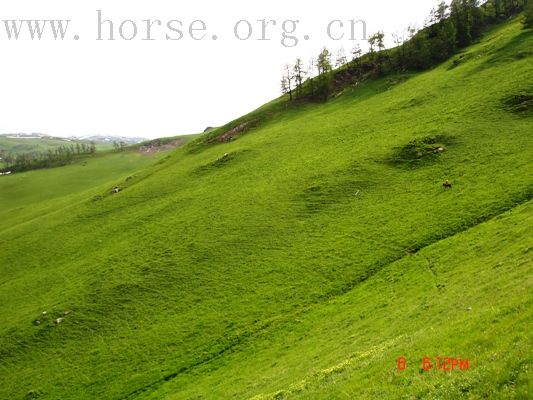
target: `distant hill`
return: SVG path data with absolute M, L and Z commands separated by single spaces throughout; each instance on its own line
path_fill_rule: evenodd
M 122 142 L 131 145 L 140 143 L 149 139 L 140 137 L 108 136 L 101 135 L 91 136 L 73 136 L 65 138 L 61 137 L 56 137 L 39 133 L 24 134 L 26 133 L 5 133 L 0 135 L 0 151 L 11 152 L 15 154 L 38 152 L 44 152 L 49 149 L 70 144 L 81 143 L 87 143 L 94 142 L 99 150 L 109 149 L 113 148 L 113 141 Z
M 149 139 L 138 137 L 130 137 L 106 135 L 84 136 L 77 137 L 73 136 L 65 138 L 61 137 L 56 137 L 40 133 L 4 133 L 0 135 L 0 169 L 5 165 L 2 161 L 2 157 L 8 154 L 17 155 L 32 153 L 45 153 L 50 150 L 63 146 L 75 145 L 76 143 L 83 144 L 89 144 L 94 141 L 97 151 L 109 150 L 114 149 L 113 142 L 121 142 L 127 146 L 136 145 Z
M 0 152 L 19 154 L 41 152 L 45 152 L 51 149 L 62 146 L 78 143 L 90 144 L 91 140 L 86 140 L 74 138 L 66 138 L 54 137 L 42 134 L 0 134 Z M 101 150 L 110 149 L 113 147 L 111 142 L 95 142 L 97 149 Z
M 142 153 L 151 153 L 171 150 L 171 149 L 180 147 L 199 137 L 199 134 L 193 134 L 191 135 L 182 135 L 171 137 L 167 137 L 155 139 L 144 141 L 130 147 L 136 148 Z
M 125 136 L 103 135 L 87 135 L 89 136 L 84 136 L 70 137 L 69 139 L 75 140 L 92 141 L 96 143 L 111 143 L 114 141 L 119 142 L 123 142 L 129 145 L 136 144 L 140 143 L 149 139 L 142 137 L 129 137 Z

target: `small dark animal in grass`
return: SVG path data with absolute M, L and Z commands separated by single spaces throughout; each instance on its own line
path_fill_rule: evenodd
M 446 191 L 448 189 L 452 189 L 452 184 L 447 180 L 443 183 L 443 187 Z
M 121 190 L 118 186 L 116 187 L 114 187 L 112 191 L 113 194 L 119 193 Z

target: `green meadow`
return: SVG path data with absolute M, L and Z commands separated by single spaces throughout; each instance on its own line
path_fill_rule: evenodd
M 78 202 L 83 202 L 94 193 L 98 194 L 101 190 L 102 184 L 106 188 L 117 180 L 123 179 L 152 164 L 163 157 L 162 153 L 146 156 L 133 151 L 118 153 L 105 153 L 94 156 L 85 156 L 78 159 L 73 163 L 64 167 L 44 169 L 14 174 L 0 177 L 0 229 L 6 229 L 18 224 L 27 222 L 50 212 L 61 212 L 64 206 L 70 206 Z
M 35 138 L 20 138 L 5 136 L 0 136 L 0 149 L 8 153 L 19 154 L 41 152 L 43 153 L 61 146 L 68 146 L 72 144 L 81 143 L 90 144 L 90 142 L 81 140 L 79 141 L 74 141 L 51 137 Z M 109 150 L 113 148 L 112 144 L 100 143 L 96 144 L 98 150 Z
M 389 76 L 351 87 L 327 103 L 285 106 L 280 98 L 232 124 L 260 120 L 248 131 L 223 144 L 216 140 L 226 129 L 218 128 L 169 153 L 147 158 L 136 153 L 110 154 L 60 168 L 27 172 L 0 178 L 0 399 L 374 399 L 531 398 L 533 358 L 532 334 L 533 122 L 530 100 L 533 95 L 533 33 L 515 19 L 486 33 L 480 42 L 428 72 Z M 469 361 L 469 369 L 449 371 L 422 368 L 423 358 L 450 357 Z M 407 359 L 407 370 L 397 370 L 398 357 Z M 121 186 L 121 193 L 111 194 L 113 186 Z M 448 179 L 453 189 L 442 188 Z

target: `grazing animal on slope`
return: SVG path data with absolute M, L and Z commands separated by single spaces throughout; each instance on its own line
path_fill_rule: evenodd
M 443 184 L 443 186 L 445 190 L 450 189 L 452 189 L 452 185 L 447 179 Z

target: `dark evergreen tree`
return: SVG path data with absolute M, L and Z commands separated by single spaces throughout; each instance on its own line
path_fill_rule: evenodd
M 524 14 L 525 14 L 524 19 L 524 27 L 527 28 L 533 28 L 533 0 L 529 0 L 526 5 L 525 7 Z
M 315 96 L 320 100 L 327 101 L 331 93 L 332 89 L 332 73 L 331 52 L 326 48 L 324 48 L 319 55 L 316 63 L 318 72 L 317 83 L 315 91 Z

